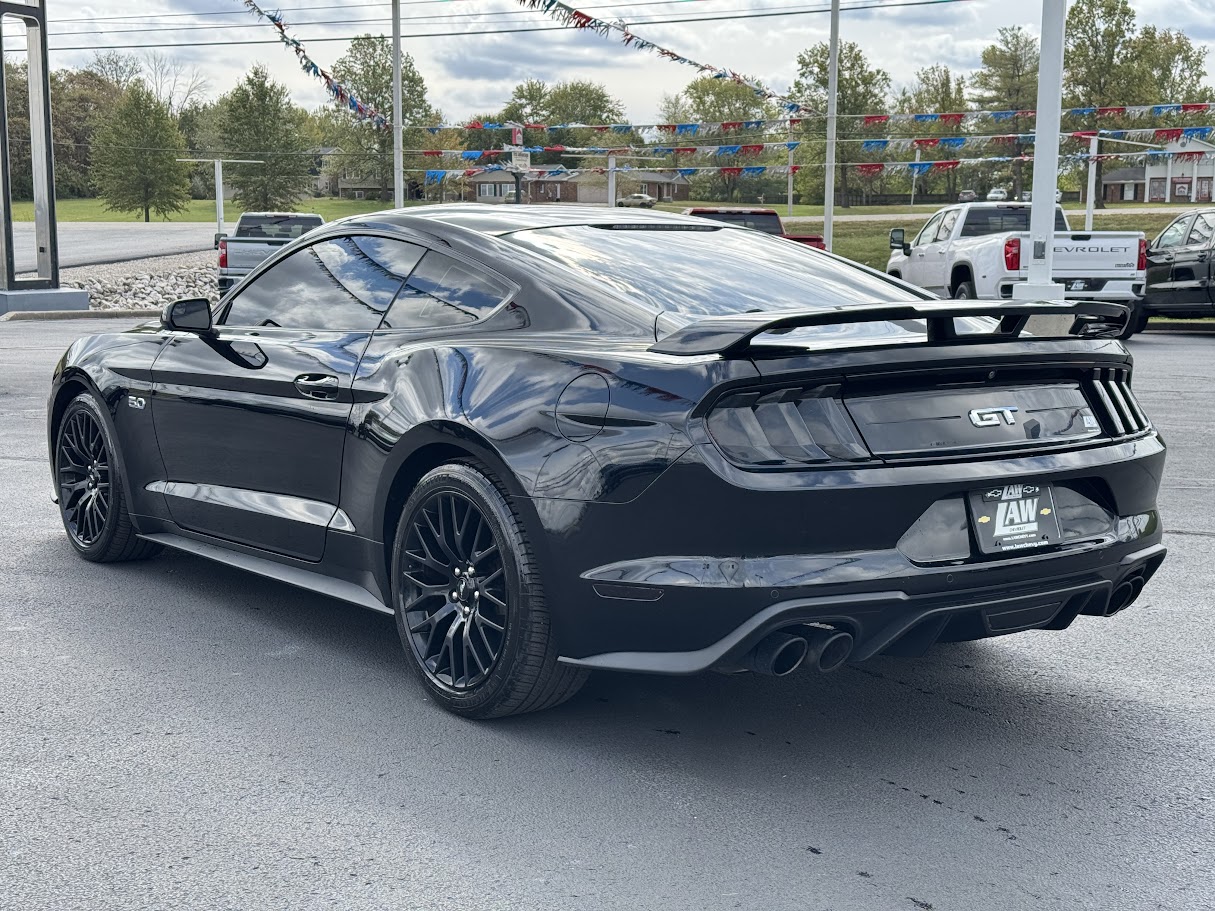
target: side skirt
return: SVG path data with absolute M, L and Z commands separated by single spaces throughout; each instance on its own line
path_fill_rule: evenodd
M 229 549 L 169 532 L 154 532 L 140 535 L 140 537 L 166 546 L 304 589 L 391 616 L 394 611 L 376 595 L 359 585 L 303 568 L 287 565 L 266 558 Z

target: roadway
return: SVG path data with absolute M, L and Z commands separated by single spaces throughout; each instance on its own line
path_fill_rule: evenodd
M 215 230 L 215 222 L 199 223 L 161 222 L 63 222 L 58 225 L 60 267 L 65 268 L 195 252 L 212 249 Z M 15 222 L 13 226 L 15 267 L 18 273 L 35 271 L 37 267 L 34 227 L 33 222 Z
M 95 566 L 74 557 L 51 501 L 43 438 L 45 398 L 51 367 L 71 338 L 103 328 L 96 322 L 0 323 L 1 512 L 0 651 L 0 907 L 26 911 L 179 908 L 507 909 L 715 911 L 962 911 L 1210 909 L 1215 895 L 1215 726 L 1211 570 L 1215 555 L 1215 428 L 1205 411 L 1215 396 L 1213 337 L 1151 333 L 1133 340 L 1138 395 L 1172 446 L 1161 504 L 1170 556 L 1137 605 L 1113 619 L 1080 618 L 1071 630 L 940 647 L 919 660 L 881 658 L 830 676 L 669 678 L 599 674 L 575 700 L 551 712 L 490 723 L 460 721 L 429 703 L 407 668 L 391 620 L 189 556 L 168 554 L 141 564 Z

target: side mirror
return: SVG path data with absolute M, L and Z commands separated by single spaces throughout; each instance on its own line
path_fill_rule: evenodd
M 162 312 L 161 321 L 162 327 L 168 330 L 184 331 L 199 334 L 209 334 L 213 329 L 210 301 L 203 299 L 182 299 L 166 305 Z
M 909 246 L 905 240 L 905 229 L 901 228 L 895 228 L 890 230 L 889 235 L 889 247 L 893 250 L 900 250 L 905 253 L 909 252 Z
M 226 235 L 221 233 L 215 233 L 213 236 L 213 248 L 218 250 L 220 242 Z

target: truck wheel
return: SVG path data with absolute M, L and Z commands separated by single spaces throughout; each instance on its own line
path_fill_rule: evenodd
M 973 281 L 966 281 L 958 284 L 954 289 L 952 295 L 953 299 L 964 300 L 972 300 L 977 298 L 976 290 Z

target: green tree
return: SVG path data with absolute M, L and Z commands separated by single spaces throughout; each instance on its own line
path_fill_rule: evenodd
M 862 118 L 853 115 L 887 112 L 892 80 L 886 70 L 871 66 L 860 46 L 853 42 L 840 42 L 839 47 L 837 97 L 837 140 L 863 138 L 866 134 Z M 827 110 L 829 47 L 825 41 L 803 51 L 797 56 L 798 73 L 790 92 L 791 97 L 820 111 Z M 837 200 L 842 207 L 849 206 L 849 168 L 841 166 L 838 172 Z M 837 152 L 837 162 L 846 163 L 851 155 L 855 155 L 859 143 L 840 143 Z M 808 181 L 820 179 L 821 168 L 812 168 L 802 171 L 801 182 L 805 189 Z M 817 121 L 823 131 L 825 140 L 825 120 Z M 803 199 L 808 194 L 803 190 Z
M 1039 50 L 1038 40 L 1019 26 L 999 28 L 997 42 L 983 50 L 981 57 L 982 67 L 971 77 L 972 99 L 980 109 L 1021 111 L 1036 109 L 1038 84 Z M 1024 161 L 1014 161 L 1012 166 L 1013 198 L 1020 199 L 1024 180 Z M 1018 116 L 1003 122 L 1010 133 L 1021 135 L 1031 125 Z M 1013 154 L 1018 157 L 1025 154 L 1026 146 L 1018 141 L 1013 147 Z
M 966 93 L 967 83 L 965 77 L 954 73 L 946 64 L 934 64 L 916 71 L 913 82 L 900 90 L 895 106 L 898 112 L 907 114 L 933 112 L 960 113 L 969 109 Z M 916 179 L 917 185 L 935 193 L 943 183 L 945 193 L 951 197 L 957 195 L 959 174 L 957 168 L 942 172 L 930 172 Z M 916 123 L 915 132 L 930 137 L 957 136 L 962 129 L 955 122 L 939 122 Z M 929 146 L 922 155 L 933 160 L 954 159 L 958 157 L 954 150 Z
M 142 211 L 144 221 L 148 222 L 153 211 L 162 218 L 185 209 L 189 199 L 188 168 L 175 160 L 185 155 L 185 142 L 167 110 L 140 81 L 131 85 L 96 133 L 93 153 L 96 183 L 108 209 L 119 211 Z
M 1168 29 L 1160 30 L 1153 26 L 1145 26 L 1138 35 L 1136 42 L 1141 78 L 1150 93 L 1150 103 L 1195 103 L 1215 100 L 1215 89 L 1203 84 L 1207 76 L 1205 65 L 1207 49 L 1195 46 L 1187 35 L 1180 31 Z
M 271 80 L 265 68 L 258 64 L 224 100 L 221 136 L 226 152 L 235 157 L 258 159 L 265 163 L 232 166 L 225 174 L 235 189 L 236 200 L 248 209 L 261 210 L 292 208 L 309 185 L 307 149 L 300 125 L 300 111 L 290 103 L 286 87 Z
M 346 54 L 335 65 L 334 74 L 362 102 L 376 109 L 386 117 L 389 125 L 379 130 L 369 123 L 356 120 L 346 111 L 340 111 L 345 128 L 334 139 L 333 144 L 341 147 L 344 153 L 344 167 L 378 181 L 383 199 L 392 199 L 393 163 L 393 134 L 392 49 L 388 38 L 366 35 L 354 40 Z M 427 99 L 426 84 L 411 55 L 403 54 L 401 62 L 402 76 L 402 101 L 403 147 L 409 151 L 429 148 L 430 135 L 423 127 L 437 123 L 438 115 Z M 420 156 L 406 154 L 405 168 L 416 168 L 424 166 Z

